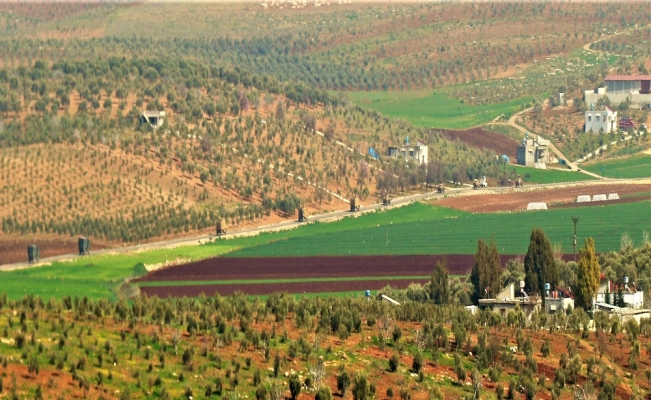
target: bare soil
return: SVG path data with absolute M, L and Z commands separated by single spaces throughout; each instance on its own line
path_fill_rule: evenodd
M 467 273 L 474 265 L 474 255 L 444 255 L 377 256 L 350 256 L 332 257 L 328 256 L 308 257 L 233 258 L 223 257 L 213 258 L 153 271 L 134 281 L 138 282 L 167 281 L 235 280 L 264 279 L 313 278 L 381 276 L 417 276 L 430 275 L 436 262 L 443 258 L 447 259 L 449 274 L 458 275 Z M 516 256 L 502 255 L 501 259 L 503 264 Z
M 517 154 L 517 150 L 518 142 L 514 139 L 502 134 L 485 130 L 481 128 L 474 128 L 465 130 L 444 130 L 440 132 L 450 140 L 458 140 L 476 148 L 492 150 L 500 156 L 504 154 L 515 161 Z
M 78 251 L 78 237 L 50 235 L 39 236 L 37 240 L 31 237 L 23 237 L 4 234 L 0 233 L 0 263 L 4 264 L 8 264 L 27 261 L 27 247 L 32 244 L 37 243 L 40 251 L 40 257 L 43 258 L 74 253 Z M 106 248 L 108 244 L 99 240 L 91 240 L 91 251 Z
M 546 202 L 550 208 L 564 206 L 601 205 L 620 202 L 637 201 L 644 199 L 644 197 L 627 198 L 609 202 L 587 203 L 576 203 L 576 198 L 580 195 L 590 195 L 616 193 L 621 197 L 627 195 L 649 191 L 649 186 L 642 184 L 606 184 L 604 185 L 586 185 L 547 189 L 538 187 L 529 189 L 526 186 L 522 189 L 511 189 L 501 193 L 474 191 L 462 196 L 452 196 L 437 200 L 435 204 L 466 211 L 488 213 L 494 212 L 519 211 L 525 210 L 530 202 Z

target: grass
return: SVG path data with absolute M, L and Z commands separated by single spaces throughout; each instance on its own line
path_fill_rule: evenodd
M 522 98 L 503 103 L 486 105 L 467 105 L 463 101 L 450 97 L 445 91 L 418 90 L 420 91 L 367 91 L 347 92 L 348 97 L 356 104 L 375 110 L 387 116 L 404 119 L 416 126 L 437 128 L 460 129 L 469 128 L 490 122 L 496 117 L 502 114 L 511 114 L 519 110 L 522 103 L 531 102 L 532 98 Z
M 600 162 L 583 167 L 586 170 L 598 174 L 602 173 L 601 168 L 604 167 L 604 176 L 611 178 L 640 178 L 651 177 L 651 155 L 640 154 L 634 156 Z
M 85 296 L 92 299 L 108 298 L 115 296 L 117 287 L 124 279 L 143 274 L 141 263 L 148 264 L 161 263 L 178 259 L 189 260 L 201 259 L 220 254 L 232 249 L 226 243 L 222 242 L 216 246 L 189 246 L 170 249 L 161 249 L 137 253 L 119 254 L 92 255 L 71 261 L 55 262 L 51 265 L 0 273 L 0 278 L 2 282 L 2 290 L 11 298 L 19 298 L 28 294 L 38 295 L 47 300 L 52 297 L 59 298 L 66 296 Z
M 595 180 L 597 178 L 584 174 L 568 170 L 546 169 L 539 169 L 521 166 L 509 165 L 509 171 L 514 171 L 515 174 L 523 177 L 525 184 L 530 183 L 546 184 L 550 183 L 571 182 L 591 180 Z
M 483 214 L 461 213 L 451 218 L 437 218 L 432 216 L 441 211 L 441 207 L 418 204 L 406 207 L 385 214 L 382 222 L 370 227 L 351 227 L 334 232 L 324 232 L 297 229 L 300 236 L 287 237 L 282 234 L 266 236 L 267 243 L 250 246 L 241 245 L 241 249 L 226 255 L 235 257 L 338 255 L 474 254 L 478 239 L 490 240 L 494 236 L 501 254 L 524 254 L 527 249 L 529 236 L 533 227 L 543 229 L 553 243 L 561 245 L 565 252 L 571 251 L 572 216 L 580 216 L 579 243 L 588 236 L 595 238 L 597 252 L 605 252 L 619 249 L 621 236 L 626 233 L 635 241 L 651 226 L 650 201 L 632 203 L 571 208 L 531 212 Z M 400 214 L 417 210 L 422 214 L 419 221 L 403 221 Z
M 10 298 L 20 298 L 30 293 L 46 299 L 67 296 L 86 296 L 92 299 L 115 297 L 117 287 L 124 279 L 140 275 L 142 270 L 140 263 L 152 264 L 179 259 L 191 261 L 224 254 L 231 257 L 338 255 L 431 254 L 474 254 L 478 238 L 488 240 L 494 235 L 501 254 L 523 254 L 527 250 L 529 234 L 534 227 L 542 228 L 554 244 L 561 244 L 566 253 L 571 249 L 572 216 L 580 216 L 579 243 L 587 236 L 594 237 L 598 253 L 619 249 L 621 235 L 627 233 L 635 241 L 651 226 L 650 201 L 632 203 L 515 213 L 475 214 L 419 203 L 384 212 L 375 212 L 331 223 L 319 223 L 309 224 L 292 230 L 262 234 L 258 236 L 217 241 L 201 246 L 191 246 L 129 254 L 93 255 L 67 262 L 57 262 L 47 266 L 1 273 L 2 290 Z

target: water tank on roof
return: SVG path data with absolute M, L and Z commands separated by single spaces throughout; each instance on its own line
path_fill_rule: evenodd
M 544 286 L 546 291 L 549 291 L 550 289 L 550 285 L 549 283 L 545 283 L 545 284 Z
M 368 299 L 371 295 L 371 294 L 370 290 L 366 290 L 365 293 L 365 295 Z
M 628 284 L 629 280 L 627 276 L 624 276 L 623 279 L 624 283 L 627 284 Z

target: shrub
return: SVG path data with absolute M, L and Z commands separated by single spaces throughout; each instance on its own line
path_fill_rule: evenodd
M 546 340 L 543 344 L 541 350 L 541 352 L 544 357 L 548 357 L 551 353 L 551 346 L 549 340 Z
M 393 331 L 392 334 L 393 339 L 394 343 L 398 343 L 400 341 L 402 334 L 402 332 L 400 327 L 396 326 Z
M 392 399 L 394 395 L 393 389 L 392 387 L 388 387 L 386 392 L 386 396 L 390 399 Z
M 294 374 L 290 376 L 289 381 L 289 386 L 291 397 L 294 400 L 297 398 L 300 393 L 301 389 L 301 382 L 298 376 L 299 375 Z
M 337 388 L 343 397 L 344 397 L 350 384 L 350 378 L 348 374 L 344 369 L 337 377 Z
M 421 353 L 419 352 L 418 352 L 414 355 L 412 363 L 412 368 L 414 372 L 419 373 L 421 372 L 423 365 L 423 358 Z
M 321 386 L 315 395 L 315 400 L 332 400 L 332 394 L 329 386 Z
M 366 400 L 369 395 L 369 388 L 368 381 L 367 377 L 365 373 L 360 371 L 355 376 L 353 390 L 353 396 L 354 400 Z
M 396 372 L 398 368 L 400 363 L 399 358 L 396 354 L 394 354 L 390 357 L 389 362 L 389 370 L 392 372 Z
M 256 400 L 266 400 L 268 395 L 266 386 L 263 384 L 258 384 L 257 387 L 255 394 L 256 398 Z

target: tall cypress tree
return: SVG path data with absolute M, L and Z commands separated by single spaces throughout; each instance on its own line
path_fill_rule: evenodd
M 447 258 L 436 262 L 434 270 L 432 274 L 430 285 L 430 298 L 437 304 L 444 304 L 448 302 L 449 298 L 449 274 L 447 264 Z
M 598 291 L 600 278 L 600 267 L 595 252 L 593 238 L 587 238 L 585 241 L 585 247 L 580 249 L 577 270 L 576 286 L 574 289 L 576 307 L 581 307 L 585 310 L 591 308 L 593 300 Z
M 501 265 L 496 244 L 491 239 L 491 246 L 487 246 L 483 240 L 479 240 L 477 251 L 475 255 L 475 263 L 470 275 L 470 281 L 474 289 L 472 295 L 473 303 L 477 304 L 479 299 L 493 297 L 502 289 L 501 284 Z
M 550 242 L 544 233 L 541 229 L 536 228 L 531 231 L 530 244 L 524 261 L 525 269 L 525 287 L 529 293 L 539 293 L 542 297 L 544 307 L 545 304 L 545 293 L 544 284 L 549 283 L 552 288 L 558 284 L 558 273 Z

